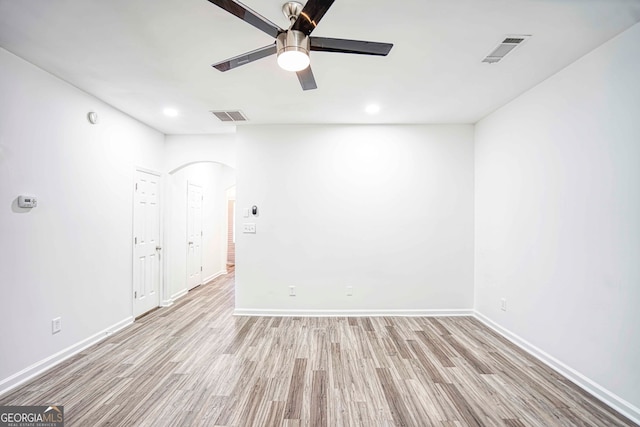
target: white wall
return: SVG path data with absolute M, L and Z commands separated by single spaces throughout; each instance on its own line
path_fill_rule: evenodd
M 0 294 L 2 298 L 2 321 L 0 325 L 0 391 L 23 377 L 13 375 L 44 359 L 78 346 L 109 329 L 130 321 L 132 313 L 132 195 L 134 167 L 139 166 L 161 171 L 164 136 L 107 105 L 48 74 L 0 48 L 0 211 Z M 38 196 L 38 207 L 30 211 L 17 208 L 15 198 L 21 194 Z M 62 317 L 62 332 L 52 336 L 51 319 Z M 85 117 L 90 110 L 99 113 L 99 123 L 91 126 Z
M 592 389 L 598 392 L 598 384 L 627 402 L 617 401 L 618 406 L 640 420 L 640 242 L 640 24 L 635 26 L 481 121 L 476 125 L 476 272 L 476 309 L 486 318 L 586 377 L 583 383 L 594 382 Z M 499 311 L 500 298 L 507 298 L 507 312 Z
M 220 163 L 203 162 L 188 165 L 168 176 L 168 184 L 170 197 L 166 206 L 167 217 L 166 226 L 168 231 L 166 235 L 166 248 L 167 288 L 165 304 L 187 292 L 187 183 L 197 184 L 203 188 L 203 202 L 202 213 L 203 221 L 202 264 L 203 268 L 202 279 L 206 282 L 217 276 L 226 272 L 227 222 L 227 211 L 226 190 L 235 184 L 235 171 L 229 167 Z
M 236 307 L 238 313 L 258 313 L 262 310 L 281 313 L 303 310 L 362 310 L 370 312 L 397 310 L 402 313 L 470 309 L 473 305 L 473 126 L 255 126 L 238 128 L 237 227 L 246 222 L 257 223 L 257 235 L 237 233 Z M 242 218 L 242 210 L 256 204 L 259 208 L 258 218 Z M 288 296 L 289 285 L 297 286 L 297 297 Z M 346 297 L 346 286 L 353 286 L 353 296 Z
M 236 303 L 238 313 L 354 312 L 399 313 L 468 312 L 474 305 L 474 170 L 475 166 L 475 307 L 481 318 L 575 371 L 598 393 L 613 393 L 613 404 L 640 419 L 640 318 L 637 307 L 640 300 L 640 143 L 640 28 L 639 24 L 478 123 L 474 133 L 473 126 L 239 126 L 238 134 L 166 136 L 155 131 L 5 51 L 0 50 L 0 289 L 4 300 L 0 325 L 0 391 L 35 370 L 39 361 L 58 357 L 131 320 L 131 275 L 132 188 L 134 166 L 174 173 L 165 184 L 170 203 L 164 218 L 172 224 L 186 214 L 186 180 L 200 181 L 211 199 L 221 198 L 234 176 L 225 165 L 196 162 L 209 161 L 235 167 L 238 147 L 238 224 L 256 222 L 257 235 L 237 234 L 238 252 Z M 186 290 L 186 272 L 180 272 L 180 228 L 169 226 L 169 264 L 167 275 L 170 296 Z M 223 248 L 206 238 L 204 277 L 217 274 L 224 260 Z M 39 207 L 29 212 L 14 205 L 19 193 L 39 196 Z M 258 218 L 242 218 L 242 209 L 256 204 L 261 209 Z M 62 316 L 63 332 L 51 335 L 51 318 Z M 100 124 L 92 126 L 84 118 L 89 110 L 99 112 Z M 508 311 L 499 311 L 500 298 L 507 298 Z M 297 297 L 288 297 L 288 286 L 296 286 Z M 213 237 L 217 221 L 205 224 Z M 353 286 L 353 296 L 345 296 L 346 286 Z

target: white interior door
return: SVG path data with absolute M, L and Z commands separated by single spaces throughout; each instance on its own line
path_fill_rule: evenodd
M 159 195 L 160 187 L 160 177 L 151 173 L 136 170 L 134 196 L 134 253 L 133 276 L 133 314 L 135 318 L 157 307 L 159 303 L 160 275 L 160 213 Z
M 188 198 L 187 227 L 187 288 L 191 289 L 201 284 L 202 282 L 202 212 L 203 194 L 202 187 L 194 184 L 188 183 L 187 198 Z

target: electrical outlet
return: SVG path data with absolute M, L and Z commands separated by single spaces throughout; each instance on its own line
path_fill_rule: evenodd
M 296 291 L 295 286 L 291 285 L 290 287 L 289 285 L 289 296 L 296 296 Z
M 507 311 L 507 302 L 506 298 L 502 298 L 501 300 L 501 304 L 500 306 L 502 311 Z
M 346 289 L 346 296 L 353 296 L 353 286 L 347 286 Z
M 247 233 L 254 234 L 256 233 L 256 224 L 254 223 L 244 223 L 243 226 L 243 233 Z
M 52 319 L 52 334 L 55 334 L 61 331 L 61 318 L 59 317 Z

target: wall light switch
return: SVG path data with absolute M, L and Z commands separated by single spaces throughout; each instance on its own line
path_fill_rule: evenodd
M 244 218 L 248 218 L 250 215 L 250 209 L 248 208 L 243 208 L 243 216 Z
M 346 296 L 353 296 L 353 286 L 347 286 L 346 289 Z

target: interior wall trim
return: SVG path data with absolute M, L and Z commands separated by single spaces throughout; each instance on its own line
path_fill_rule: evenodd
M 190 291 L 185 288 L 181 290 L 170 296 L 169 300 L 163 300 L 160 307 L 168 307 L 174 304 L 177 300 L 186 295 Z M 228 274 L 227 270 L 222 270 L 204 279 L 201 285 L 198 286 L 203 286 L 207 284 L 222 275 Z
M 376 309 L 370 310 L 292 310 L 270 309 L 250 309 L 236 308 L 233 315 L 240 316 L 262 316 L 285 317 L 378 317 L 387 316 L 392 317 L 396 316 L 403 317 L 425 317 L 448 316 L 473 316 L 473 309 L 447 309 L 405 310 L 401 309 L 393 310 Z
M 0 396 L 5 394 L 24 383 L 32 379 L 82 351 L 116 333 L 134 323 L 134 318 L 130 316 L 111 326 L 60 351 L 46 358 L 31 365 L 11 376 L 0 381 Z
M 221 276 L 224 275 L 228 274 L 227 270 L 226 269 L 217 272 L 203 279 L 203 285 L 207 285 L 208 283 Z
M 477 319 L 484 324 L 546 365 L 570 380 L 590 394 L 604 403 L 630 419 L 640 425 L 640 409 L 618 396 L 599 384 L 530 343 L 516 334 L 498 324 L 486 316 L 475 310 L 474 314 Z
M 160 307 L 162 307 L 164 308 L 172 306 L 174 304 L 174 300 L 172 299 L 163 299 L 160 303 Z
M 177 292 L 170 297 L 171 304 L 169 305 L 172 305 L 175 301 L 184 296 L 187 295 L 188 291 L 186 288 L 183 289 Z

